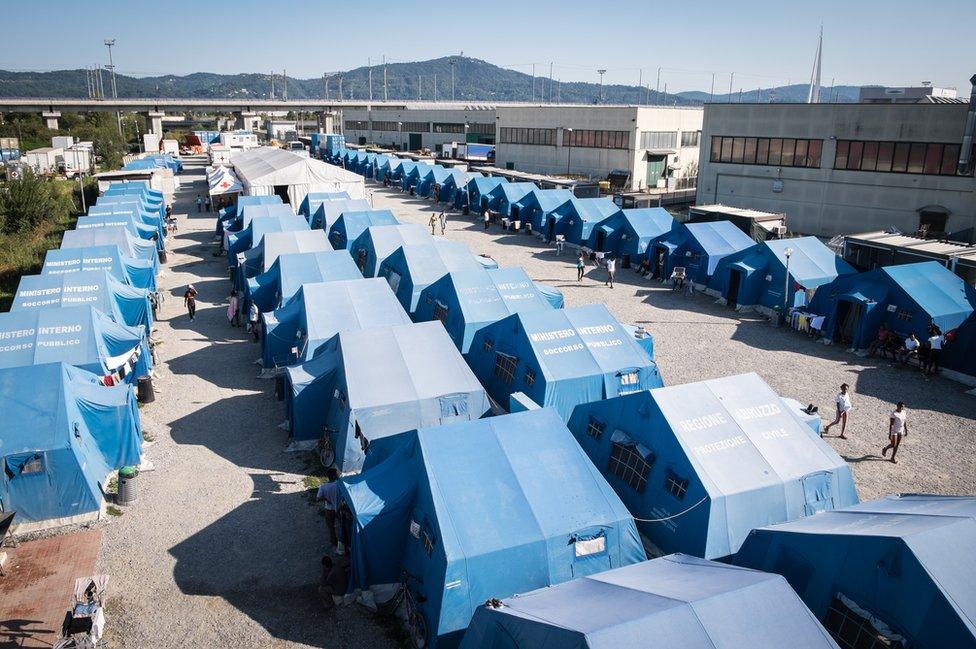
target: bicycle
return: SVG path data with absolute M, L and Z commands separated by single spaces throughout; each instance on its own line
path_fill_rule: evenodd
M 334 466 L 336 461 L 336 457 L 335 450 L 330 437 L 331 433 L 336 432 L 334 429 L 326 428 L 323 437 L 318 440 L 316 447 L 318 458 L 323 467 L 327 469 Z
M 424 597 L 419 595 L 415 598 L 408 585 L 408 581 L 414 581 L 421 585 L 423 582 L 422 578 L 413 575 L 404 569 L 401 574 L 401 581 L 394 595 L 383 606 L 383 610 L 390 614 L 395 614 L 400 609 L 401 605 L 405 605 L 405 616 L 410 643 L 412 649 L 426 649 L 429 643 L 429 633 L 427 621 L 418 605 L 426 601 Z

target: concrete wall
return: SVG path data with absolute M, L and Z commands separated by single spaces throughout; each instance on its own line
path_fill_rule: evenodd
M 976 227 L 976 180 L 972 177 L 962 177 L 833 170 L 837 139 L 947 143 L 960 144 L 967 112 L 967 105 L 913 104 L 821 104 L 817 105 L 713 104 L 706 105 L 701 147 L 697 203 L 722 203 L 731 206 L 786 213 L 788 227 L 795 232 L 824 236 L 878 230 L 893 226 L 910 233 L 918 229 L 920 209 L 939 205 L 949 211 L 947 229 L 951 232 Z M 777 167 L 710 162 L 711 136 L 786 137 L 823 139 L 821 169 Z
M 453 105 L 449 107 L 410 108 L 412 109 L 377 107 L 370 109 L 346 109 L 342 111 L 342 131 L 346 137 L 346 142 L 357 143 L 362 136 L 368 142 L 392 148 L 396 144 L 401 150 L 407 148 L 410 131 L 405 128 L 402 132 L 346 128 L 346 122 L 352 121 L 369 122 L 422 122 L 427 124 L 427 131 L 421 133 L 422 145 L 433 150 L 445 143 L 465 141 L 465 133 L 439 133 L 432 130 L 434 123 L 487 124 L 496 122 L 496 114 L 493 107 L 485 105 Z

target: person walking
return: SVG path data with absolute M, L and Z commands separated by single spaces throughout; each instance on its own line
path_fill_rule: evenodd
M 606 268 L 608 275 L 608 280 L 604 283 L 610 287 L 610 288 L 614 288 L 614 281 L 616 262 L 615 258 L 612 256 L 608 256 L 606 263 Z
M 206 197 L 204 202 L 205 206 L 206 213 L 210 213 L 212 205 L 211 199 L 208 195 L 208 197 Z
M 202 197 L 199 193 L 196 197 L 196 205 L 198 210 L 198 214 L 202 212 L 203 201 Z
M 428 223 L 430 227 L 432 236 L 436 234 L 435 229 L 438 221 L 436 213 L 432 213 L 429 219 Z
M 439 219 L 440 231 L 441 236 L 445 236 L 447 223 L 447 216 L 446 212 L 442 210 L 439 215 Z
M 904 406 L 904 402 L 898 402 L 894 411 L 891 412 L 889 419 L 889 428 L 888 432 L 889 444 L 882 449 L 882 455 L 887 457 L 887 452 L 891 450 L 891 456 L 890 461 L 897 464 L 896 454 L 901 442 L 902 438 L 908 436 L 908 428 L 906 418 L 907 413 Z
M 233 289 L 230 294 L 227 310 L 227 317 L 232 327 L 240 327 L 240 319 L 239 298 L 236 289 Z
M 845 383 L 840 386 L 840 392 L 835 396 L 836 410 L 836 415 L 835 420 L 826 426 L 823 430 L 821 436 L 826 435 L 832 427 L 839 423 L 841 426 L 841 432 L 838 438 L 847 439 L 845 435 L 849 413 L 852 408 L 852 404 L 851 395 L 848 384 Z
M 944 342 L 944 336 L 939 332 L 935 332 L 927 339 L 930 347 L 925 368 L 924 367 L 925 374 L 936 374 L 940 369 L 941 354 Z
M 580 250 L 577 257 L 577 281 L 581 282 L 584 276 L 585 268 L 585 256 L 584 251 Z
M 189 320 L 193 321 L 195 317 L 196 305 L 196 297 L 198 293 L 193 285 L 190 283 L 184 293 L 184 305 L 187 310 L 189 316 Z
M 252 302 L 249 309 L 249 323 L 254 342 L 259 342 L 259 330 L 260 312 L 256 304 Z
M 488 231 L 489 227 L 490 218 L 489 211 L 486 207 L 482 212 L 483 222 L 485 231 Z

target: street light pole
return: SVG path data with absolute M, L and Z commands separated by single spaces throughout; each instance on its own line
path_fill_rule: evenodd
M 112 77 L 112 90 L 114 99 L 118 99 L 115 69 L 112 52 L 112 48 L 115 44 L 115 38 L 111 39 L 104 39 L 104 43 L 107 47 L 110 61 L 108 66 L 111 71 Z M 122 135 L 121 113 L 117 110 L 117 119 L 119 134 Z
M 790 262 L 793 251 L 793 247 L 787 247 L 784 251 L 786 262 L 786 273 L 784 285 L 784 294 L 783 315 L 785 319 L 788 308 L 790 279 Z
M 598 74 L 600 75 L 599 92 L 599 99 L 598 103 L 603 104 L 603 81 L 604 75 L 607 70 L 605 69 L 598 69 Z
M 564 142 L 564 146 L 567 146 L 567 178 L 570 175 L 571 159 L 572 146 L 569 145 Z M 574 129 L 570 128 L 564 128 L 564 140 L 566 133 L 572 133 Z

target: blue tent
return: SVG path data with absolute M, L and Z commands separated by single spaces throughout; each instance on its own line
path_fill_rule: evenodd
M 269 369 L 306 361 L 334 349 L 336 336 L 341 332 L 368 329 L 373 327 L 409 324 L 410 320 L 386 283 L 380 279 L 361 279 L 302 285 L 297 294 L 281 308 L 263 314 L 262 361 L 264 367 Z
M 475 335 L 466 358 L 492 398 L 500 404 L 508 404 L 511 393 L 522 392 L 539 405 L 554 407 L 567 421 L 576 405 L 664 385 L 656 365 L 644 346 L 600 304 L 561 310 L 544 310 L 515 314 L 480 329 Z
M 942 367 L 976 378 L 976 312 L 957 327 L 953 335 L 955 339 L 946 345 L 942 354 L 941 363 Z
M 401 187 L 402 191 L 411 191 L 413 194 L 417 185 L 421 177 L 430 171 L 433 165 L 425 162 L 417 162 L 411 166 L 403 165 L 403 170 L 400 177 Z
M 735 558 L 735 563 L 782 574 L 817 618 L 847 647 L 854 635 L 877 641 L 859 646 L 931 649 L 976 647 L 976 566 L 971 549 L 976 546 L 976 499 L 969 497 L 904 495 L 889 497 L 795 521 L 753 530 Z
M 162 204 L 158 205 L 147 204 L 144 200 L 138 197 L 129 195 L 119 195 L 110 197 L 101 197 L 98 203 L 88 208 L 88 215 L 92 216 L 99 215 L 129 214 L 135 222 L 149 226 L 162 238 L 166 236 L 165 223 L 165 209 Z
M 118 245 L 112 244 L 82 248 L 54 249 L 47 251 L 41 274 L 52 275 L 88 270 L 107 270 L 112 276 L 126 284 L 152 291 L 156 291 L 156 281 L 153 264 L 145 260 L 124 256 Z
M 421 323 L 339 333 L 335 353 L 323 354 L 304 364 L 286 368 L 290 391 L 289 418 L 292 437 L 297 442 L 316 442 L 326 430 L 335 455 L 337 467 L 343 473 L 359 471 L 364 458 L 363 447 L 372 442 L 413 428 L 479 418 L 489 410 L 488 398 L 439 323 Z
M 226 248 L 227 252 L 228 264 L 231 268 L 236 268 L 239 262 L 238 256 L 261 244 L 265 234 L 273 232 L 308 231 L 309 227 L 307 222 L 302 217 L 292 214 L 291 216 L 279 217 L 272 216 L 252 218 L 241 231 L 229 234 Z
M 377 156 L 374 168 L 374 172 L 375 180 L 382 183 L 388 174 L 389 174 L 391 166 L 398 160 L 394 155 L 384 154 Z
M 512 205 L 512 219 L 520 219 L 524 222 L 531 222 L 532 229 L 537 232 L 541 231 L 550 213 L 575 198 L 571 190 L 564 189 L 536 189 L 524 195 Z
M 0 369 L 0 466 L 0 510 L 16 511 L 20 531 L 70 524 L 98 517 L 109 472 L 126 465 L 139 465 L 141 458 L 141 434 L 139 416 L 134 394 L 129 386 L 107 387 L 99 384 L 96 376 L 65 364 L 47 364 Z
M 243 212 L 245 207 L 253 205 L 266 205 L 283 204 L 281 198 L 276 195 L 266 195 L 262 196 L 238 196 L 235 204 L 221 211 L 216 221 L 215 232 L 221 236 L 226 229 L 234 230 L 238 230 L 242 228 Z
M 20 310 L 0 314 L 0 362 L 2 368 L 62 362 L 81 368 L 100 376 L 109 376 L 116 373 L 129 384 L 134 378 L 147 375 L 152 367 L 144 330 L 117 323 L 109 316 L 90 306 L 76 306 L 57 309 Z
M 538 282 L 534 282 L 535 287 L 549 303 L 552 308 L 561 309 L 564 307 L 564 298 L 563 293 L 553 286 Z
M 155 244 L 151 242 L 144 241 L 134 236 L 122 226 L 110 226 L 102 228 L 92 228 L 84 230 L 68 230 L 63 233 L 60 249 L 86 248 L 104 245 L 117 245 L 125 256 L 147 261 L 152 264 L 153 274 L 158 274 L 159 268 L 159 260 Z
M 463 243 L 431 237 L 427 243 L 407 245 L 402 246 L 388 256 L 380 265 L 377 276 L 386 279 L 403 308 L 413 317 L 418 307 L 422 291 L 432 283 L 452 272 L 468 272 L 482 270 L 482 266 Z
M 130 181 L 126 182 L 114 182 L 109 184 L 101 196 L 128 195 L 139 195 L 156 204 L 163 204 L 165 196 L 163 191 L 151 188 L 148 181 Z
M 976 291 L 962 279 L 936 261 L 884 267 L 860 274 L 843 276 L 819 288 L 810 303 L 808 311 L 825 316 L 823 331 L 826 337 L 857 349 L 866 348 L 882 323 L 903 337 L 913 332 L 921 338 L 926 338 L 929 324 L 934 323 L 946 332 L 960 325 L 973 311 L 976 304 Z
M 551 310 L 550 304 L 521 267 L 510 267 L 501 269 L 452 272 L 442 277 L 424 289 L 414 317 L 418 321 L 440 321 L 462 354 L 468 353 L 475 334 L 482 328 L 516 313 Z
M 322 203 L 334 200 L 347 200 L 351 198 L 346 191 L 339 192 L 309 192 L 303 199 L 299 207 L 298 213 L 306 218 L 310 225 L 313 217 L 318 210 Z
M 439 194 L 440 202 L 456 204 L 457 195 L 464 192 L 465 185 L 472 176 L 470 172 L 465 172 L 455 168 L 450 168 L 447 175 L 440 183 L 440 192 Z
M 751 248 L 756 242 L 734 225 L 727 221 L 682 224 L 649 241 L 647 252 L 652 270 L 657 268 L 660 254 L 664 253 L 664 268 L 661 275 L 666 278 L 671 275 L 675 267 L 685 267 L 686 277 L 697 285 L 706 286 L 721 260 L 726 256 Z
M 494 649 L 500 647 L 527 649 L 643 649 L 647 647 L 789 647 L 793 649 L 837 649 L 837 645 L 782 577 L 674 553 L 664 557 L 610 570 L 505 599 L 499 607 L 479 606 L 461 645 L 461 649 Z
M 435 185 L 439 186 L 449 175 L 449 170 L 440 165 L 435 164 L 419 170 L 416 183 L 415 192 L 418 196 L 425 197 L 430 196 L 433 192 Z
M 608 252 L 618 256 L 628 256 L 636 263 L 640 263 L 646 254 L 650 241 L 670 231 L 675 225 L 675 220 L 665 208 L 657 207 L 619 210 L 599 223 L 593 228 L 586 246 L 592 250 Z
M 344 211 L 356 212 L 367 211 L 373 209 L 366 199 L 338 199 L 338 200 L 322 202 L 312 216 L 311 225 L 312 228 L 321 229 L 328 233 Z
M 722 296 L 730 307 L 749 307 L 756 306 L 770 310 L 784 305 L 784 290 L 789 282 L 788 306 L 804 306 L 807 302 L 807 296 L 819 287 L 832 281 L 839 276 L 852 275 L 856 270 L 813 236 L 790 239 L 770 240 L 758 243 L 747 249 L 724 257 L 719 263 L 709 283 L 709 288 Z M 786 250 L 790 250 L 789 265 L 789 281 L 786 277 Z
M 545 227 L 545 236 L 547 240 L 552 240 L 558 235 L 562 235 L 568 243 L 575 245 L 586 245 L 595 226 L 622 211 L 610 198 L 574 198 L 555 209 L 548 214 Z
M 401 246 L 429 243 L 434 239 L 425 228 L 419 224 L 409 223 L 408 224 L 369 226 L 349 246 L 349 251 L 358 266 L 366 277 L 375 277 L 383 262 Z
M 336 250 L 351 250 L 354 242 L 361 235 L 371 226 L 390 225 L 396 225 L 400 222 L 389 209 L 377 210 L 369 209 L 361 211 L 353 211 L 349 210 L 343 211 L 339 217 L 328 230 L 329 240 Z
M 735 553 L 752 528 L 767 524 L 797 519 L 820 511 L 857 504 L 858 500 L 850 468 L 840 456 L 793 413 L 792 409 L 757 375 L 752 373 L 641 392 L 577 407 L 568 424 L 579 442 L 637 519 L 670 519 L 665 522 L 638 523 L 642 533 L 664 553 L 681 552 L 709 559 L 723 558 Z
M 489 598 L 506 597 L 644 560 L 645 555 L 632 519 L 617 497 L 581 451 L 553 409 L 538 409 L 509 415 L 416 430 L 369 449 L 369 465 L 361 475 L 340 481 L 340 492 L 354 514 L 350 557 L 354 587 L 399 582 L 401 569 L 417 577 L 406 582 L 427 624 L 429 647 L 457 646 L 477 606 Z
M 473 211 L 480 212 L 493 207 L 492 192 L 500 185 L 508 182 L 506 178 L 495 176 L 476 176 L 467 183 L 468 204 Z M 497 205 L 497 198 L 494 204 Z
M 269 232 L 265 234 L 261 242 L 250 249 L 242 253 L 242 260 L 235 271 L 235 286 L 240 291 L 245 291 L 248 279 L 268 271 L 281 254 L 307 253 L 333 251 L 323 231 L 319 230 L 297 230 L 284 232 Z
M 169 154 L 151 154 L 132 161 L 124 165 L 123 169 L 128 171 L 141 170 L 149 170 L 163 168 L 170 169 L 174 174 L 182 171 L 183 166 L 181 161 L 177 158 Z
M 245 205 L 241 210 L 241 214 L 237 231 L 247 228 L 251 221 L 257 218 L 276 218 L 285 220 L 293 218 L 297 216 L 292 210 L 291 206 L 286 204 L 261 204 L 259 205 Z M 231 227 L 231 232 L 235 229 Z
M 533 182 L 510 182 L 500 184 L 490 191 L 488 195 L 492 208 L 500 214 L 507 217 L 511 215 L 513 205 L 530 193 L 539 189 Z
M 32 275 L 22 276 L 10 310 L 49 309 L 83 305 L 91 306 L 113 317 L 115 321 L 129 326 L 140 327 L 149 335 L 153 322 L 151 306 L 147 291 L 127 285 L 114 278 L 104 269 L 56 275 Z
M 95 228 L 120 226 L 125 228 L 133 235 L 145 241 L 152 241 L 158 251 L 165 248 L 165 239 L 159 236 L 156 228 L 142 223 L 137 223 L 129 212 L 123 214 L 104 214 L 78 217 L 75 224 L 75 229 L 80 230 Z
M 302 284 L 357 279 L 363 276 L 347 251 L 328 251 L 328 252 L 285 254 L 280 256 L 267 272 L 248 280 L 247 299 L 256 303 L 261 312 L 271 311 L 288 302 L 298 291 Z

